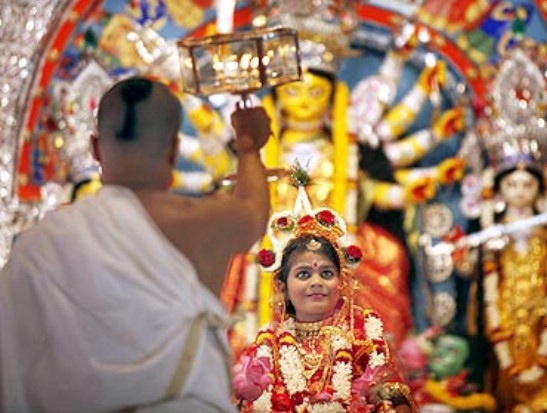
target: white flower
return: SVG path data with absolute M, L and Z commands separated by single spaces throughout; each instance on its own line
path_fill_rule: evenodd
M 365 324 L 365 328 L 369 339 L 374 340 L 382 339 L 383 335 L 383 323 L 379 318 L 372 316 L 366 318 Z
M 295 407 L 294 409 L 296 413 L 309 413 L 307 409 L 307 405 L 308 405 L 307 401 L 305 401 L 301 404 L 296 406 Z
M 287 332 L 294 336 L 295 334 L 295 323 L 293 318 L 291 316 L 284 321 L 283 322 L 281 326 L 281 332 Z
M 320 403 L 309 406 L 309 412 L 312 413 L 345 413 L 346 409 L 338 402 L 328 402 L 324 403 Z
M 289 394 L 291 395 L 304 390 L 306 386 L 306 382 L 303 376 L 303 366 L 297 350 L 294 346 L 281 346 L 279 351 L 280 355 L 279 362 L 280 370 L 282 374 Z
M 370 360 L 369 364 L 371 368 L 374 368 L 378 366 L 383 366 L 386 362 L 384 353 L 378 353 L 375 349 L 370 355 Z
M 256 400 L 254 401 L 253 406 L 253 411 L 257 413 L 270 413 L 272 410 L 272 405 L 271 401 L 272 395 L 271 389 L 267 391 L 263 392 L 261 396 Z
M 335 352 L 339 350 L 349 349 L 351 346 L 350 347 L 350 343 L 342 334 L 332 335 L 332 347 L 333 353 L 337 353 Z
M 341 362 L 337 362 L 333 368 L 334 373 L 332 379 L 332 384 L 335 391 L 334 394 L 334 398 L 341 400 L 349 401 L 351 394 L 351 389 L 352 367 L 351 363 Z
M 257 357 L 266 357 L 270 359 L 271 362 L 272 360 L 272 353 L 271 349 L 268 345 L 262 344 L 264 345 L 260 345 L 257 350 Z

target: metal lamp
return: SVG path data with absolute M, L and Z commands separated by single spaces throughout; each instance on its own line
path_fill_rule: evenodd
M 279 27 L 226 34 L 220 34 L 199 38 L 182 39 L 177 42 L 184 91 L 191 94 L 204 96 L 222 93 L 238 94 L 242 96 L 243 108 L 250 105 L 249 93 L 256 92 L 262 88 L 276 86 L 301 79 L 300 54 L 296 30 L 288 28 Z

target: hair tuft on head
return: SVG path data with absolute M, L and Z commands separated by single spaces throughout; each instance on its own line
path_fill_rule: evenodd
M 134 105 L 144 100 L 149 97 L 152 91 L 153 84 L 150 80 L 143 78 L 130 78 L 124 83 L 121 88 L 121 94 L 122 98 L 126 104 L 130 105 Z
M 126 106 L 126 110 L 122 129 L 116 133 L 116 137 L 121 140 L 130 141 L 135 139 L 137 126 L 136 110 L 135 106 L 139 103 L 146 100 L 151 95 L 153 87 L 153 84 L 150 80 L 142 78 L 132 78 L 127 80 L 122 84 L 120 93 L 123 101 Z

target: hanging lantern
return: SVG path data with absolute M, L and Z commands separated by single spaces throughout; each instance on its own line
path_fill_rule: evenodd
M 200 38 L 191 38 L 179 40 L 178 46 L 183 86 L 184 91 L 191 94 L 204 96 L 221 93 L 242 94 L 244 103 L 246 95 L 266 87 L 272 87 L 301 79 L 300 54 L 296 30 L 280 27 L 269 29 L 258 29 L 250 31 L 216 35 Z

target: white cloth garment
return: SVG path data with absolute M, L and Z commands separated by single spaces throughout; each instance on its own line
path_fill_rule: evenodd
M 162 400 L 177 368 L 193 320 L 203 313 L 225 320 L 225 312 L 219 300 L 199 282 L 195 267 L 162 235 L 131 190 L 107 185 L 94 197 L 89 197 L 49 214 L 38 224 L 18 237 L 9 261 L 0 274 L 0 411 L 4 413 L 19 412 L 47 412 L 60 413 L 113 412 L 136 408 L 139 413 L 206 413 L 235 411 L 230 401 L 230 385 L 222 352 L 228 349 L 223 328 L 200 329 L 194 362 L 183 388 L 174 400 Z

